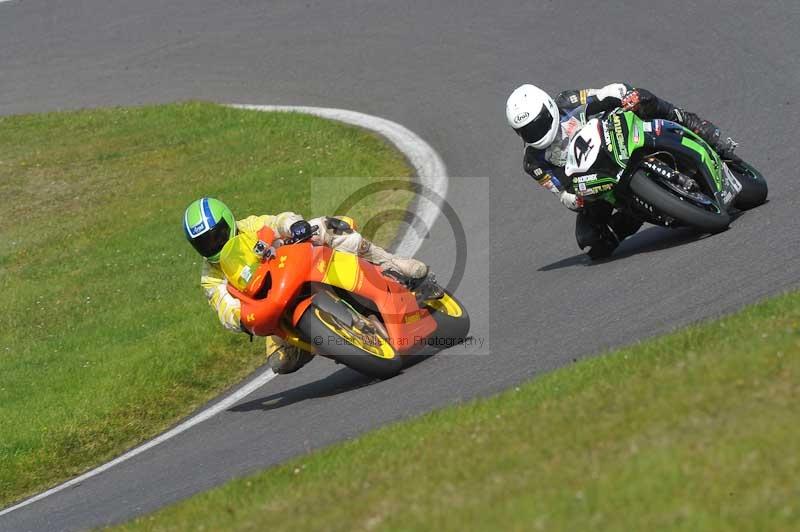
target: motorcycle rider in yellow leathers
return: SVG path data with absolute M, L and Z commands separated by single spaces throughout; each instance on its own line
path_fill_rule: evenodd
M 228 292 L 226 279 L 219 264 L 220 253 L 225 244 L 239 232 L 256 233 L 265 226 L 271 228 L 280 239 L 291 237 L 291 225 L 304 219 L 291 211 L 273 215 L 250 216 L 236 221 L 233 212 L 219 199 L 204 197 L 193 202 L 186 210 L 184 216 L 184 232 L 188 241 L 204 258 L 201 277 L 201 285 L 210 305 L 216 312 L 220 321 L 225 328 L 232 331 L 242 331 L 240 320 L 241 302 Z M 318 227 L 318 232 L 311 241 L 317 245 L 327 245 L 334 249 L 355 254 L 408 281 L 410 285 L 417 285 L 424 280 L 435 281 L 426 264 L 416 259 L 396 256 L 366 239 L 352 227 L 352 221 L 346 218 L 323 218 L 310 219 L 309 223 Z M 298 348 L 287 344 L 280 337 L 272 336 L 266 339 L 268 362 L 275 373 L 284 374 L 296 371 L 312 359 L 313 355 Z

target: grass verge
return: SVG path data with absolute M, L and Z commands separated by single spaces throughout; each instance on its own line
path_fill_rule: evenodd
M 126 531 L 202 530 L 295 530 L 308 529 L 497 530 L 788 530 L 800 527 L 800 292 L 756 304 L 730 317 L 698 325 L 600 357 L 585 360 L 497 396 L 438 411 L 308 455 L 255 476 L 235 481 L 118 528 Z
M 224 198 L 238 216 L 293 210 L 309 217 L 330 213 L 347 194 L 384 176 L 407 177 L 411 172 L 402 156 L 378 137 L 356 128 L 305 115 L 243 111 L 200 102 L 174 105 L 0 117 L 0 186 L 5 223 L 0 225 L 0 282 L 4 307 L 0 319 L 0 507 L 70 477 L 154 435 L 263 363 L 263 346 L 222 330 L 199 289 L 200 261 L 183 237 L 182 210 L 200 195 Z M 410 199 L 407 193 L 387 191 L 370 203 L 359 204 L 351 213 L 356 219 L 374 216 L 386 204 L 404 207 Z M 382 239 L 388 239 L 392 228 L 383 228 Z

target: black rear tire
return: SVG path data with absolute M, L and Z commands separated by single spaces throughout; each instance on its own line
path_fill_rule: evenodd
M 304 337 L 308 338 L 311 344 L 316 346 L 318 354 L 331 358 L 365 375 L 380 379 L 387 379 L 395 376 L 403 370 L 403 360 L 383 338 L 375 335 L 375 340 L 380 343 L 380 347 L 371 351 L 383 351 L 384 356 L 380 356 L 371 352 L 370 345 L 363 344 L 359 345 L 358 337 L 363 335 L 358 329 L 344 323 L 333 315 L 318 308 L 312 304 L 305 312 L 298 323 L 298 329 Z
M 683 200 L 655 182 L 642 170 L 637 170 L 630 181 L 630 187 L 635 195 L 661 213 L 677 220 L 684 225 L 689 226 L 706 233 L 717 233 L 725 230 L 729 226 L 731 219 L 730 215 L 726 212 L 717 213 L 706 210 L 687 201 Z

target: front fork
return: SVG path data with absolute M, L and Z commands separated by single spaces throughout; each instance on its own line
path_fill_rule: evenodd
M 697 190 L 699 187 L 695 180 L 683 174 L 662 161 L 654 157 L 649 157 L 641 162 L 640 167 L 651 173 L 659 176 L 665 180 L 670 182 L 678 186 L 687 191 Z

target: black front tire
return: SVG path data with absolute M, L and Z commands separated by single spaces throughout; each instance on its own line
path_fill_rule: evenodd
M 441 339 L 451 341 L 458 341 L 466 338 L 469 332 L 471 322 L 469 315 L 465 307 L 453 296 L 449 292 L 445 291 L 442 298 L 425 301 L 424 305 L 431 313 L 432 318 L 437 322 L 437 329 L 432 336 Z
M 365 375 L 380 379 L 387 379 L 395 376 L 403 370 L 403 361 L 394 349 L 380 337 L 375 339 L 381 343 L 379 351 L 391 357 L 379 356 L 371 352 L 370 346 L 362 343 L 360 347 L 358 339 L 362 334 L 358 329 L 344 323 L 332 314 L 322 310 L 312 304 L 305 312 L 298 323 L 297 328 L 308 341 L 317 347 L 317 354 L 331 358 Z
M 737 209 L 746 210 L 756 207 L 762 204 L 766 201 L 768 194 L 768 184 L 759 171 L 744 161 L 740 161 L 726 163 L 730 169 L 742 185 L 742 189 L 739 193 L 734 201 L 734 205 Z
M 415 364 L 449 347 L 453 347 L 467 340 L 471 324 L 469 315 L 465 307 L 454 297 L 445 290 L 443 296 L 438 299 L 431 299 L 424 301 L 421 305 L 429 310 L 431 316 L 437 324 L 436 330 L 424 340 L 424 344 L 413 354 L 404 356 L 406 367 Z
M 660 213 L 675 219 L 684 225 L 689 226 L 706 233 L 717 233 L 726 230 L 731 221 L 730 215 L 726 212 L 715 213 L 683 200 L 655 182 L 642 170 L 637 170 L 630 181 L 630 187 L 633 193 L 646 203 L 650 205 Z

